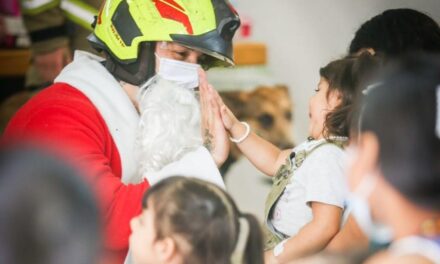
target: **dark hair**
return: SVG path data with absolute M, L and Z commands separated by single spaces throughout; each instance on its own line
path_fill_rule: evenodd
M 160 239 L 173 234 L 181 236 L 189 245 L 192 251 L 184 255 L 186 264 L 229 264 L 236 245 L 240 231 L 239 217 L 245 218 L 249 224 L 249 235 L 246 242 L 246 246 L 242 263 L 253 264 L 263 264 L 263 246 L 261 230 L 258 221 L 253 215 L 240 213 L 230 196 L 218 187 L 210 183 L 196 179 L 180 177 L 171 177 L 160 182 L 149 189 L 143 198 L 143 205 L 145 209 L 150 202 L 153 206 L 155 217 L 155 228 L 157 232 L 156 237 Z
M 349 48 L 349 53 L 355 53 L 365 48 L 371 48 L 386 57 L 396 57 L 409 52 L 419 51 L 432 52 L 440 52 L 440 27 L 434 20 L 427 15 L 418 11 L 411 9 L 390 9 L 372 18 L 366 22 L 357 30 Z
M 100 248 L 100 236 L 97 206 L 86 185 L 79 179 L 79 175 L 69 166 L 45 152 L 33 148 L 23 147 L 5 148 L 0 149 L 0 263 L 26 264 L 30 263 L 39 264 L 84 264 L 97 263 Z
M 329 85 L 327 96 L 332 92 L 337 91 L 341 99 L 341 104 L 334 109 L 334 110 L 327 114 L 324 126 L 324 136 L 328 139 L 329 135 L 342 136 L 349 136 L 353 109 L 353 103 L 357 97 L 357 95 L 362 84 L 368 81 L 375 71 L 377 71 L 380 67 L 380 59 L 367 52 L 364 52 L 358 55 L 350 55 L 342 59 L 336 60 L 331 62 L 324 67 L 320 69 L 320 73 L 321 77 L 325 78 Z
M 379 158 L 379 165 L 386 180 L 408 199 L 421 206 L 436 210 L 440 210 L 440 135 L 436 135 L 436 120 L 440 111 L 437 97 L 440 88 L 440 57 L 430 57 L 420 54 L 406 57 L 388 68 L 381 78 L 380 84 L 370 90 L 360 107 L 360 132 L 371 131 L 377 136 L 380 145 Z

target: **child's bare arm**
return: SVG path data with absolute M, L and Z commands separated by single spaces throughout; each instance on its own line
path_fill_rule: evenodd
M 278 169 L 284 162 L 288 155 L 290 154 L 291 150 L 281 150 L 271 143 L 260 137 L 251 131 L 244 141 L 236 144 L 242 152 L 251 162 L 258 169 L 267 175 L 274 176 Z M 246 127 L 241 123 L 224 103 L 219 96 L 216 97 L 221 108 L 221 116 L 225 127 L 233 138 L 240 138 L 246 134 Z
M 284 162 L 288 155 L 290 154 L 291 150 L 281 150 L 269 142 L 252 132 L 251 131 L 247 139 L 242 142 L 236 144 L 242 152 L 249 160 L 255 167 L 265 174 L 269 176 L 274 176 L 278 169 Z M 240 135 L 244 135 L 243 125 L 239 122 L 237 130 L 229 130 L 232 137 L 235 138 Z
M 296 236 L 290 238 L 284 245 L 284 250 L 279 256 L 275 257 L 272 250 L 265 252 L 265 263 L 270 264 L 277 264 L 288 263 L 293 260 L 317 253 L 325 248 L 332 238 L 336 235 L 339 230 L 340 222 L 342 215 L 342 209 L 336 206 L 313 201 L 311 205 L 313 214 L 313 220 L 303 227 Z

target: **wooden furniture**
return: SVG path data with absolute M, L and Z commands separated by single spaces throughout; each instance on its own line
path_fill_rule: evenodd
M 234 44 L 234 61 L 237 66 L 248 65 L 265 65 L 267 62 L 267 52 L 266 45 L 262 43 L 252 42 L 238 42 Z
M 30 60 L 30 51 L 27 49 L 0 49 L 0 77 L 24 76 L 29 66 Z

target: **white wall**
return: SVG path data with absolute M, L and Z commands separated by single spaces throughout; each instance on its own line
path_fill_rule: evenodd
M 232 1 L 241 15 L 250 17 L 253 22 L 253 29 L 252 40 L 264 42 L 268 45 L 269 66 L 277 81 L 288 84 L 295 104 L 294 113 L 295 111 L 294 137 L 297 143 L 302 141 L 307 137 L 308 119 L 308 101 L 319 79 L 319 68 L 325 65 L 330 61 L 344 55 L 356 29 L 365 21 L 375 15 L 389 8 L 410 7 L 424 12 L 440 22 L 440 0 L 291 0 L 236 0 Z

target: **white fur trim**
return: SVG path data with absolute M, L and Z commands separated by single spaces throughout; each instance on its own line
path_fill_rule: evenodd
M 150 173 L 143 175 L 147 178 L 150 185 L 154 185 L 161 180 L 173 176 L 181 176 L 198 178 L 215 184 L 224 189 L 226 188 L 223 180 L 218 169 L 209 152 L 205 147 L 199 147 L 198 149 L 192 152 L 188 153 L 184 156 L 178 161 L 169 164 L 164 167 L 159 171 Z
M 102 58 L 83 51 L 76 51 L 73 62 L 66 66 L 54 82 L 60 82 L 67 83 L 85 94 L 98 110 L 105 121 L 119 152 L 122 169 L 122 182 L 126 184 L 133 183 L 138 183 L 142 181 L 141 176 L 137 174 L 137 168 L 134 153 L 134 149 L 136 134 L 136 130 L 139 120 L 139 116 L 134 106 L 121 86 L 117 81 L 101 64 Z

